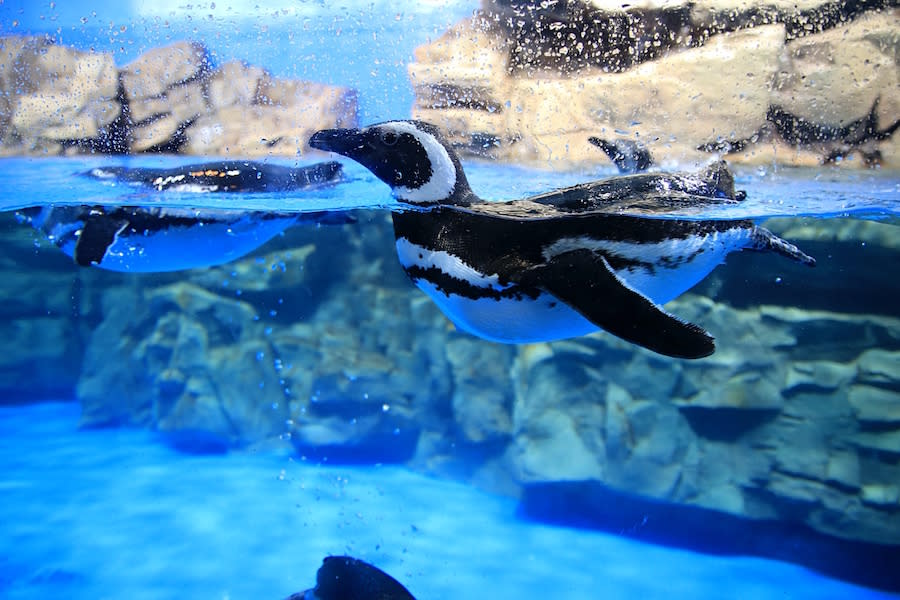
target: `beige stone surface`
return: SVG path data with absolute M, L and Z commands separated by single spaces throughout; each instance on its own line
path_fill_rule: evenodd
M 814 35 L 791 41 L 787 44 L 779 66 L 779 76 L 771 100 L 773 104 L 780 105 L 789 113 L 806 118 L 818 123 L 845 125 L 866 115 L 876 99 L 880 99 L 878 110 L 880 125 L 886 127 L 900 118 L 900 24 L 900 12 L 896 9 L 878 13 L 866 14 L 842 26 Z
M 54 44 L 45 38 L 12 37 L 0 38 L 0 92 L 4 99 L 0 106 L 0 138 L 20 140 L 27 145 L 41 146 L 40 140 L 67 140 L 94 137 L 120 114 L 120 107 L 115 98 L 117 89 L 116 69 L 111 55 L 85 52 Z
M 169 88 L 181 83 L 198 78 L 209 69 L 209 60 L 206 48 L 199 43 L 180 41 L 167 46 L 153 48 L 142 54 L 136 59 L 122 68 L 121 73 L 126 96 L 131 101 L 137 99 L 158 96 Z
M 207 103 L 204 83 L 200 81 L 195 81 L 188 83 L 180 84 L 170 88 L 157 96 L 137 99 L 129 102 L 129 114 L 133 123 L 138 124 L 164 116 L 171 116 L 175 121 L 182 123 L 193 119 L 207 111 Z
M 716 37 L 703 47 L 673 53 L 620 74 L 586 70 L 576 77 L 515 78 L 506 71 L 504 42 L 499 31 L 475 17 L 457 25 L 445 36 L 416 52 L 417 61 L 409 69 L 418 95 L 413 117 L 434 122 L 449 131 L 452 140 L 463 147 L 471 143 L 472 132 L 494 136 L 499 143 L 487 153 L 500 159 L 545 164 L 603 161 L 602 153 L 586 142 L 590 135 L 633 137 L 647 143 L 660 161 L 698 161 L 703 158 L 695 146 L 715 138 L 742 139 L 751 136 L 764 125 L 769 93 L 783 46 L 784 29 L 778 24 Z M 458 95 L 454 102 L 437 97 L 440 90 L 450 90 Z M 461 45 L 455 54 L 445 49 L 456 40 Z
M 294 155 L 305 153 L 308 149 L 307 142 L 312 133 L 323 128 L 347 126 L 355 126 L 357 121 L 357 100 L 355 91 L 349 89 L 295 81 L 276 80 L 265 85 L 264 103 L 226 106 L 200 117 L 185 131 L 186 141 L 184 152 L 191 154 L 215 154 L 239 156 Z
M 235 105 L 249 105 L 257 102 L 262 86 L 267 84 L 271 77 L 264 68 L 247 64 L 241 61 L 229 61 L 216 70 L 209 78 L 207 99 L 212 109 L 217 109 Z

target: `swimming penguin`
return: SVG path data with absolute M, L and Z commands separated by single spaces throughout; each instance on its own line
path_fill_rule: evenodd
M 94 265 L 109 270 L 127 272 L 165 272 L 223 264 L 247 254 L 291 226 L 304 223 L 323 224 L 340 224 L 354 221 L 352 214 L 342 211 L 321 211 L 301 213 L 139 206 L 72 205 L 31 207 L 18 211 L 19 218 L 42 232 L 81 267 Z M 274 172 L 268 164 L 261 178 L 238 173 L 225 174 L 221 180 L 235 191 L 246 191 L 264 184 L 266 191 L 307 189 L 333 184 L 341 173 L 340 163 L 329 162 L 298 169 L 277 168 Z M 211 192 L 213 186 L 198 187 L 203 178 L 218 177 L 208 165 L 188 165 L 180 168 L 185 179 L 173 174 L 174 170 L 133 169 L 122 167 L 107 167 L 94 169 L 91 176 L 114 177 L 121 181 L 157 186 L 161 189 L 185 191 L 179 182 L 191 181 L 191 191 Z M 168 183 L 156 182 L 162 176 Z
M 394 196 L 409 209 L 393 212 L 396 247 L 401 265 L 410 277 L 459 328 L 486 339 L 507 343 L 539 342 L 584 335 L 601 329 L 662 354 L 681 358 L 700 358 L 714 352 L 714 339 L 699 326 L 682 321 L 659 307 L 702 280 L 731 251 L 745 248 L 774 251 L 811 266 L 816 261 L 789 243 L 747 220 L 693 220 L 661 218 L 673 209 L 738 202 L 731 174 L 722 162 L 698 174 L 639 174 L 596 181 L 509 202 L 484 202 L 471 191 L 459 160 L 436 127 L 420 121 L 392 121 L 360 129 L 319 130 L 310 140 L 311 147 L 341 154 L 361 163 L 392 188 Z
M 401 584 L 389 575 L 375 567 L 361 560 L 346 556 L 330 556 L 325 558 L 322 565 L 317 572 L 317 582 L 315 588 L 290 595 L 286 600 L 415 600 L 411 593 Z
M 319 184 L 333 182 L 341 176 L 341 164 L 334 161 L 324 162 L 295 168 L 253 161 L 222 161 L 199 164 L 194 164 L 171 168 L 136 168 L 121 166 L 109 166 L 93 168 L 82 175 L 115 183 L 123 182 L 155 189 L 159 191 L 167 190 L 181 192 L 208 193 L 215 192 L 276 192 L 303 189 Z
M 95 266 L 108 270 L 124 272 L 165 272 L 220 265 L 244 256 L 291 226 L 303 223 L 334 224 L 353 222 L 353 216 L 344 212 L 279 213 L 275 212 L 210 209 L 192 209 L 134 206 L 102 206 L 74 205 L 70 206 L 46 206 L 26 208 L 17 212 L 20 219 L 36 228 L 80 266 Z
M 627 174 L 632 174 L 647 171 L 653 164 L 652 155 L 646 147 L 633 140 L 623 139 L 618 139 L 611 141 L 597 137 L 591 137 L 587 140 L 592 144 L 602 149 L 617 167 L 620 173 Z

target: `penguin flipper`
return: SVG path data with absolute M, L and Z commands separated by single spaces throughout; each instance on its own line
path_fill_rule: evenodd
M 679 358 L 701 358 L 712 354 L 715 349 L 714 338 L 699 326 L 685 322 L 666 312 L 643 295 L 629 287 L 611 268 L 605 258 L 585 248 L 566 252 L 554 257 L 546 264 L 531 269 L 520 283 L 533 285 L 546 291 L 568 305 L 597 326 L 618 337 L 664 355 Z
M 90 266 L 101 262 L 110 246 L 114 243 L 117 237 L 130 223 L 126 220 L 113 218 L 98 212 L 87 217 L 74 249 L 73 258 L 76 263 L 81 266 Z

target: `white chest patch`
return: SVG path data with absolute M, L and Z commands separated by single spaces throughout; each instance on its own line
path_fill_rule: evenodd
M 416 283 L 456 326 L 469 333 L 487 340 L 504 343 L 531 343 L 557 340 L 586 335 L 598 331 L 597 327 L 566 304 L 545 293 L 534 299 L 528 297 L 496 299 L 492 298 L 472 299 L 455 295 L 448 295 L 427 280 L 421 279 Z
M 424 269 L 436 268 L 452 277 L 463 281 L 473 286 L 498 290 L 502 290 L 509 286 L 501 286 L 497 274 L 488 275 L 480 273 L 457 257 L 445 251 L 434 251 L 412 243 L 406 238 L 397 238 L 396 245 L 399 261 L 404 268 L 417 267 Z
M 555 340 L 584 335 L 599 329 L 567 305 L 546 293 L 534 298 L 528 297 L 502 298 L 490 297 L 475 299 L 448 293 L 427 279 L 419 278 L 416 283 L 457 327 L 476 336 L 493 341 L 505 343 L 525 343 Z M 447 252 L 430 250 L 412 243 L 407 238 L 399 238 L 396 243 L 399 260 L 403 268 L 438 269 L 444 274 L 478 288 L 496 291 L 508 289 L 510 285 L 500 285 L 498 274 L 485 274 L 479 272 L 455 256 Z

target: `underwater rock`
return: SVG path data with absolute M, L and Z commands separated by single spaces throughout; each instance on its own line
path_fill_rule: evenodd
M 117 302 L 127 298 L 119 289 L 106 297 L 107 316 L 92 336 L 86 352 L 83 375 L 78 387 L 78 396 L 83 408 L 82 423 L 86 426 L 121 424 L 142 425 L 168 432 L 201 431 L 230 445 L 241 445 L 277 436 L 285 432 L 287 417 L 287 402 L 271 357 L 273 352 L 262 333 L 262 325 L 255 319 L 256 311 L 246 303 L 225 298 L 188 283 L 181 283 L 153 289 L 123 305 Z M 130 368 L 124 370 L 109 360 L 110 353 L 127 360 Z
M 870 301 L 847 304 L 859 311 L 799 308 L 793 291 L 777 305 L 748 301 L 748 278 L 767 281 L 784 272 L 755 256 L 712 272 L 710 285 L 667 304 L 667 310 L 707 323 L 717 332 L 722 348 L 702 365 L 668 360 L 606 335 L 515 347 L 490 344 L 453 330 L 438 310 L 409 284 L 393 253 L 391 224 L 386 214 L 360 214 L 364 226 L 290 230 L 253 255 L 226 266 L 161 278 L 111 274 L 83 281 L 87 320 L 84 367 L 78 387 L 86 425 L 131 424 L 194 435 L 202 432 L 230 448 L 290 436 L 294 451 L 310 460 L 397 461 L 431 473 L 460 478 L 514 494 L 524 489 L 591 484 L 631 499 L 685 509 L 702 509 L 756 523 L 777 521 L 836 538 L 896 545 L 900 542 L 900 514 L 891 491 L 899 479 L 896 402 L 900 324 L 893 305 L 879 313 Z M 891 255 L 877 240 L 893 243 L 883 223 L 857 226 L 840 221 L 818 234 L 804 221 L 774 223 L 821 244 L 821 255 L 836 257 L 855 251 L 884 267 Z M 881 293 L 873 273 L 852 282 L 864 299 Z M 47 297 L 55 311 L 71 301 L 54 278 L 55 288 Z M 34 267 L 29 285 L 40 287 L 40 268 Z M 738 268 L 739 284 L 728 285 L 731 268 Z M 26 253 L 9 253 L 15 265 Z
M 900 428 L 900 403 L 897 390 L 891 390 L 865 385 L 852 385 L 847 393 L 848 401 L 853 408 L 855 416 L 862 424 L 877 427 L 892 427 Z
M 467 336 L 461 336 L 450 339 L 446 346 L 446 354 L 453 377 L 453 397 L 452 402 L 454 418 L 464 440 L 475 444 L 505 442 L 512 433 L 512 409 L 513 399 L 512 390 L 507 386 L 497 386 L 494 382 L 503 381 L 509 377 L 513 356 L 511 349 L 500 345 L 485 345 Z
M 857 370 L 856 366 L 851 364 L 843 364 L 831 361 L 795 361 L 791 365 L 785 380 L 782 393 L 787 396 L 803 391 L 829 393 L 846 386 L 853 380 Z

